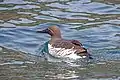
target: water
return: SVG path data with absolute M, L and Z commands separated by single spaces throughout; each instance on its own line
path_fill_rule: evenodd
M 0 0 L 0 47 L 1 45 L 0 52 L 0 79 L 3 80 L 28 80 L 40 80 L 44 79 L 47 80 L 51 79 L 52 80 L 57 79 L 55 80 L 61 79 L 84 80 L 119 80 L 120 78 L 120 1 L 118 0 L 82 0 L 26 0 Z M 55 25 L 59 26 L 62 32 L 62 36 L 67 39 L 76 39 L 80 41 L 89 51 L 93 56 L 95 62 L 91 63 L 87 65 L 79 66 L 72 66 L 68 65 L 65 63 L 53 62 L 49 62 L 42 60 L 38 57 L 36 56 L 32 56 L 36 54 L 35 52 L 39 45 L 43 45 L 42 44 L 50 39 L 50 36 L 49 36 L 45 34 L 40 34 L 36 33 L 37 28 L 38 29 L 42 29 L 51 26 L 51 25 Z

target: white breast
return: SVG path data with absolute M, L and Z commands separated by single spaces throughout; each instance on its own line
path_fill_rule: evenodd
M 71 49 L 59 48 L 52 47 L 52 45 L 48 44 L 48 49 L 50 54 L 53 56 L 60 58 L 66 57 L 74 59 L 82 58 L 82 57 L 77 55 L 77 54 L 74 53 L 77 51 L 72 48 Z

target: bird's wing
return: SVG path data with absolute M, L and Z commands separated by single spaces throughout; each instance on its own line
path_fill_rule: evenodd
M 75 40 L 59 40 L 55 41 L 52 45 L 52 47 L 54 47 L 59 48 L 67 50 L 71 49 L 72 51 L 76 50 L 75 51 L 74 53 L 78 54 L 80 56 L 90 56 L 90 54 L 86 51 L 88 50 L 83 47 L 82 46 L 82 45 L 79 41 Z M 70 54 L 68 53 L 64 52 L 66 53 L 64 54 Z M 68 52 L 70 52 L 69 50 Z
M 52 46 L 58 48 L 62 48 L 69 49 L 73 47 L 74 45 L 74 44 L 70 42 L 72 41 L 67 40 L 59 40 L 55 41 L 53 44 L 52 42 Z
M 68 49 L 74 47 L 74 46 L 81 47 L 83 45 L 77 40 L 67 40 L 61 39 L 63 40 L 58 40 L 53 43 L 53 46 L 57 47 L 68 48 Z
M 77 40 L 68 40 L 73 44 L 78 46 L 82 46 L 82 44 Z

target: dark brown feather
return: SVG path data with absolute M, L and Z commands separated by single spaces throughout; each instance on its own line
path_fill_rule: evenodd
M 57 48 L 61 48 L 70 49 L 74 46 L 73 42 L 72 44 L 71 41 L 67 40 L 56 40 L 56 42 L 55 40 L 53 44 L 52 42 L 52 46 Z
M 69 40 L 74 44 L 79 46 L 83 46 L 82 45 L 79 41 L 75 40 Z

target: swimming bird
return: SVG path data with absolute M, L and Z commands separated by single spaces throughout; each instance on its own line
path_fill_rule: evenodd
M 69 58 L 73 59 L 86 58 L 91 58 L 91 56 L 88 52 L 87 49 L 85 49 L 81 43 L 77 40 L 71 40 L 63 39 L 61 35 L 61 31 L 60 31 L 59 27 L 55 26 L 51 26 L 43 30 L 37 30 L 38 33 L 46 33 L 50 35 L 51 37 L 51 38 L 48 42 L 48 50 L 49 54 L 50 54 L 55 57 L 60 58 Z

